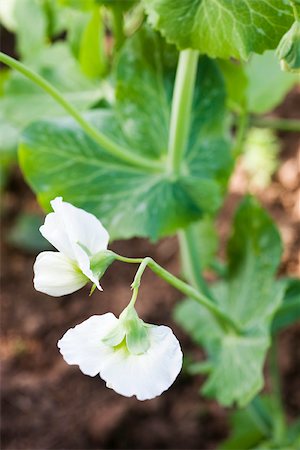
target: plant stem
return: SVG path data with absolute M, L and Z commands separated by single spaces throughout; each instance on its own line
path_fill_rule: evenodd
M 189 282 L 201 292 L 203 292 L 207 297 L 212 298 L 208 288 L 207 284 L 202 276 L 201 257 L 198 252 L 197 243 L 198 238 L 195 227 L 195 224 L 192 224 L 182 230 L 180 230 L 178 234 L 183 263 L 182 265 L 189 281 Z
M 250 125 L 255 126 L 261 128 L 268 128 L 275 129 L 283 131 L 300 132 L 300 121 L 295 119 L 273 119 L 257 117 L 252 117 L 250 120 Z
M 187 142 L 190 124 L 190 119 L 194 88 L 196 77 L 198 58 L 198 52 L 194 50 L 188 49 L 180 52 L 179 57 L 174 88 L 173 95 L 171 112 L 168 147 L 167 170 L 167 174 L 176 176 L 180 173 L 181 164 Z
M 238 334 L 241 334 L 242 330 L 229 316 L 208 298 L 193 287 L 184 282 L 169 272 L 158 264 L 150 257 L 144 258 L 130 258 L 115 254 L 115 259 L 127 263 L 141 263 L 145 262 L 143 266 L 143 272 L 146 265 L 161 278 L 187 296 L 187 297 L 192 298 L 211 312 L 218 321 L 224 330 L 230 330 Z
M 152 161 L 137 154 L 133 154 L 125 148 L 116 143 L 88 123 L 77 110 L 65 99 L 61 93 L 42 77 L 21 63 L 1 52 L 0 53 L 0 61 L 21 73 L 39 86 L 51 96 L 71 115 L 87 134 L 93 138 L 108 153 L 122 160 L 127 163 L 143 169 L 154 171 L 156 172 L 162 169 L 161 164 L 156 161 Z
M 278 346 L 277 340 L 277 336 L 274 336 L 270 352 L 269 367 L 273 390 L 272 395 L 274 406 L 274 438 L 278 444 L 284 435 L 286 426 L 285 420 L 285 416 L 281 396 L 281 386 L 279 370 L 278 365 L 277 350 Z

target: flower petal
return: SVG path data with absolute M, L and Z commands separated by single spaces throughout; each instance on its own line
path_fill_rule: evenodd
M 95 254 L 107 248 L 109 237 L 108 233 L 97 218 L 93 215 L 62 200 L 62 197 L 58 197 L 50 202 L 55 213 L 51 213 L 46 217 L 45 224 L 40 228 L 41 234 L 60 251 L 72 258 L 74 250 L 74 244 L 80 243 L 89 255 Z
M 87 254 L 78 244 L 74 244 L 74 248 L 73 246 L 75 258 L 79 267 L 83 273 L 87 277 L 96 285 L 98 289 L 102 291 L 103 290 L 99 283 L 99 281 L 97 277 L 92 271 L 90 267 L 90 260 L 88 255 Z
M 107 385 L 118 393 L 125 396 L 130 397 L 135 395 L 140 400 L 145 400 L 154 398 L 169 388 L 176 378 L 182 367 L 182 354 L 179 342 L 168 326 L 154 326 L 149 327 L 149 332 L 151 344 L 149 350 L 143 354 L 139 355 L 130 354 L 126 348 L 122 348 L 108 352 L 102 358 L 100 364 L 100 376 L 106 381 Z
M 106 359 L 107 355 L 114 351 L 111 347 L 109 347 L 102 342 L 102 338 L 108 334 L 118 323 L 118 319 L 111 313 L 106 313 L 106 314 L 93 316 L 73 328 L 69 329 L 59 341 L 57 345 L 63 357 L 68 364 L 77 364 L 82 372 L 87 375 L 94 376 L 100 372 L 101 361 Z
M 34 266 L 34 286 L 36 290 L 52 296 L 59 296 L 69 294 L 81 288 L 87 283 L 88 279 L 77 269 L 72 261 L 62 253 L 47 251 L 39 254 L 36 259 Z

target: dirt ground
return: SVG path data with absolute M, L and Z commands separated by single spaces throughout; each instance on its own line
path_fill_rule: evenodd
M 15 168 L 3 198 L 2 210 L 1 279 L 1 300 L 2 416 L 1 425 L 3 449 L 19 450 L 52 449 L 215 449 L 228 433 L 228 411 L 198 394 L 203 377 L 191 377 L 183 372 L 169 390 L 158 398 L 145 402 L 124 398 L 105 387 L 105 383 L 98 377 L 93 378 L 83 375 L 76 366 L 68 366 L 59 354 L 56 343 L 67 329 L 95 314 L 111 311 L 118 315 L 130 299 L 130 285 L 136 268 L 119 262 L 110 267 L 101 282 L 105 292 L 97 292 L 89 299 L 88 288 L 60 299 L 54 299 L 35 291 L 32 284 L 34 255 L 20 251 L 8 244 L 5 239 L 6 233 L 20 211 L 39 211 L 35 199 Z M 281 155 L 282 163 L 270 187 L 258 195 L 278 224 L 285 244 L 285 251 L 280 274 L 300 276 L 299 262 L 300 238 L 299 174 L 300 158 L 299 135 L 279 133 L 282 145 Z M 144 320 L 151 323 L 171 325 L 180 341 L 185 355 L 192 354 L 202 358 L 203 354 L 173 322 L 171 316 L 172 306 L 181 299 L 181 295 L 149 271 L 145 272 L 137 308 Z M 280 333 L 280 362 L 284 401 L 289 420 L 296 418 L 300 410 L 300 324 Z M 179 275 L 178 247 L 176 238 L 170 238 L 153 245 L 142 239 L 114 243 L 111 248 L 126 256 L 151 256 L 170 271 Z M 232 178 L 230 193 L 218 219 L 222 249 L 228 236 L 233 211 L 245 190 L 242 168 Z M 284 117 L 299 117 L 300 93 L 294 90 L 277 113 Z

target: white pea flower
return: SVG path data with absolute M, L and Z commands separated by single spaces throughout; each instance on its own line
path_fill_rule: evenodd
M 36 259 L 34 266 L 34 286 L 36 290 L 55 297 L 71 293 L 79 289 L 90 281 L 101 291 L 99 280 L 108 266 L 114 259 L 113 253 L 107 250 L 109 235 L 98 219 L 93 215 L 62 200 L 62 197 L 58 197 L 51 201 L 51 205 L 54 211 L 46 216 L 44 225 L 39 228 L 41 233 L 59 252 L 46 251 L 39 254 Z
M 152 325 L 144 323 L 137 315 L 134 308 L 127 307 L 118 319 L 111 313 L 93 316 L 73 328 L 69 329 L 58 342 L 58 346 L 63 357 L 67 363 L 72 365 L 76 364 L 84 374 L 91 376 L 99 375 L 105 381 L 107 386 L 118 393 L 127 397 L 136 396 L 138 400 L 146 400 L 154 398 L 169 388 L 176 378 L 182 367 L 182 353 L 179 342 L 169 327 Z

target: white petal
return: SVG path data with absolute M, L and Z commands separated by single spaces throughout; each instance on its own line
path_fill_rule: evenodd
M 63 357 L 68 364 L 77 364 L 82 372 L 87 375 L 94 376 L 100 372 L 101 362 L 114 350 L 102 343 L 102 338 L 110 332 L 118 323 L 118 319 L 111 313 L 107 313 L 103 315 L 93 316 L 75 327 L 68 330 L 58 342 L 58 346 Z
M 62 253 L 46 251 L 39 254 L 36 259 L 34 266 L 34 286 L 36 290 L 52 296 L 60 296 L 72 293 L 85 285 L 88 281 L 86 277 L 75 267 L 74 262 L 64 255 Z
M 87 277 L 96 285 L 98 289 L 102 291 L 103 290 L 100 285 L 99 282 L 98 278 L 95 276 L 90 268 L 90 260 L 87 254 L 78 244 L 74 244 L 74 250 L 75 258 L 79 267 L 83 273 Z
M 62 201 L 62 197 L 58 197 L 50 202 L 55 213 L 50 213 L 46 218 L 45 223 L 40 230 L 44 237 L 50 242 L 60 251 L 72 258 L 74 250 L 74 244 L 79 243 L 84 246 L 89 254 L 93 255 L 107 248 L 109 237 L 108 233 L 97 218 L 93 215 L 81 209 L 76 207 L 69 203 Z
M 156 326 L 152 325 L 149 330 L 151 345 L 148 351 L 141 355 L 133 355 L 128 353 L 127 349 L 114 350 L 108 353 L 101 359 L 100 368 L 100 376 L 106 381 L 107 385 L 118 393 L 125 396 L 130 397 L 135 395 L 140 400 L 145 400 L 154 398 L 169 388 L 176 378 L 182 367 L 182 354 L 179 342 L 173 333 L 171 329 L 165 326 Z

